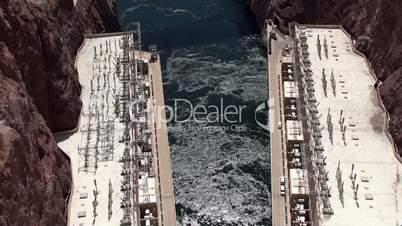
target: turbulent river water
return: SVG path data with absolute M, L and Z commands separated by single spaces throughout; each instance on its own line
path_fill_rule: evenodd
M 268 132 L 258 126 L 255 120 L 255 109 L 267 98 L 266 55 L 253 17 L 249 12 L 244 0 L 119 0 L 117 7 L 120 22 L 124 30 L 134 29 L 134 22 L 141 21 L 143 47 L 147 48 L 149 44 L 157 44 L 160 52 L 162 64 L 165 98 L 166 104 L 174 107 L 177 103 L 178 117 L 169 123 L 169 140 L 171 148 L 178 225 L 204 226 L 253 225 L 271 225 L 269 169 L 268 164 Z M 194 119 L 185 120 L 190 114 L 190 104 L 179 99 L 186 99 L 194 106 L 198 105 L 224 107 L 231 105 L 242 107 L 242 115 L 232 115 L 230 119 L 210 122 L 198 122 Z M 198 119 L 212 119 L 202 115 Z M 216 108 L 208 108 L 208 114 Z M 256 115 L 261 119 L 267 116 Z M 219 117 L 223 112 L 214 115 Z

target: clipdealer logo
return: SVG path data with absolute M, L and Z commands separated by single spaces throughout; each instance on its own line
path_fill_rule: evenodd
M 172 107 L 168 105 L 162 106 L 155 106 L 156 117 L 156 121 L 159 127 L 163 123 L 173 123 L 174 125 L 178 125 L 178 128 L 187 128 L 184 130 L 198 131 L 201 127 L 210 128 L 217 128 L 217 125 L 221 124 L 228 128 L 237 128 L 233 130 L 240 131 L 236 126 L 242 125 L 245 114 L 250 113 L 247 109 L 247 105 L 240 105 L 226 104 L 224 99 L 220 98 L 219 103 L 215 105 L 207 105 L 199 104 L 195 105 L 190 101 L 186 99 L 174 99 Z M 254 109 L 254 118 L 257 125 L 263 129 L 269 131 L 273 129 L 272 124 L 273 118 L 269 120 L 261 120 L 256 116 L 260 113 L 269 111 L 273 111 L 273 100 L 266 100 Z M 193 129 L 190 127 L 198 127 Z
M 257 124 L 260 127 L 267 131 L 272 131 L 275 129 L 274 124 L 274 99 L 268 99 L 256 107 L 254 117 Z M 262 122 L 258 119 L 257 114 L 260 112 L 268 112 L 268 114 L 269 120 Z

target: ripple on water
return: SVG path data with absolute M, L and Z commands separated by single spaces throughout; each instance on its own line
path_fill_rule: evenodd
M 246 101 L 253 101 L 262 102 L 266 97 L 267 93 L 266 66 L 266 59 L 262 54 L 261 48 L 255 44 L 259 39 L 255 36 L 248 36 L 237 40 L 230 40 L 230 43 L 206 45 L 173 50 L 167 61 L 166 72 L 168 81 L 167 86 L 171 83 L 178 84 L 177 91 L 193 92 L 204 88 L 207 86 L 211 87 L 211 92 L 226 94 L 237 96 Z M 231 47 L 237 47 L 233 50 Z
M 268 193 L 267 164 L 266 144 L 260 143 L 255 137 L 221 132 L 198 132 L 179 134 L 172 134 L 177 140 L 171 147 L 173 161 L 175 165 L 174 170 L 176 200 L 178 204 L 179 217 L 184 225 L 197 222 L 201 225 L 264 225 L 270 213 L 268 206 L 270 202 Z
M 199 130 L 169 131 L 169 139 L 172 154 L 178 223 L 182 225 L 200 226 L 271 225 L 270 207 L 268 155 L 268 140 L 267 133 L 255 125 L 253 108 L 266 99 L 267 94 L 266 61 L 251 17 L 243 1 L 223 0 L 165 0 L 161 1 L 139 0 L 119 0 L 118 5 L 118 12 L 122 27 L 126 30 L 132 29 L 137 21 L 142 22 L 144 48 L 149 44 L 157 44 L 161 50 L 161 56 L 166 103 L 171 104 L 176 98 L 185 98 L 196 104 L 216 104 L 222 97 L 227 104 L 245 105 L 249 108 L 239 126 L 244 126 L 247 131 L 207 130 Z M 205 128 L 212 125 L 198 124 L 193 121 L 189 121 L 180 125 L 187 127 Z M 169 127 L 178 126 L 170 122 Z M 185 114 L 186 110 L 182 109 L 181 114 Z
M 174 177 L 178 216 L 179 222 L 185 225 L 269 225 L 270 213 L 270 202 L 268 176 L 267 151 L 267 134 L 252 125 L 246 125 L 246 132 L 200 130 L 196 131 L 170 131 L 172 157 L 174 166 Z M 261 49 L 256 45 L 257 37 L 249 36 L 236 40 L 232 40 L 228 43 L 213 44 L 179 49 L 175 49 L 167 59 L 165 83 L 168 99 L 181 98 L 187 98 L 194 103 L 211 104 L 220 96 L 232 104 L 245 105 L 249 107 L 250 102 L 258 103 L 266 99 L 266 60 L 261 53 Z M 186 128 L 200 125 L 191 121 L 183 124 Z M 239 47 L 234 50 L 230 46 Z M 253 119 L 254 115 L 247 116 Z M 201 125 L 202 128 L 209 125 Z

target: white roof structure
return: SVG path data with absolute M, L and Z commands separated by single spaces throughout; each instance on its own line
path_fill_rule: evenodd
M 286 55 L 287 56 L 283 56 L 282 59 L 282 63 L 293 63 L 293 59 L 292 56 Z
M 70 200 L 68 207 L 68 226 L 88 225 L 103 225 L 118 226 L 123 218 L 122 202 L 124 202 L 124 193 L 121 189 L 125 186 L 123 176 L 128 174 L 127 169 L 123 169 L 122 160 L 125 147 L 124 143 L 119 142 L 124 137 L 125 123 L 116 115 L 115 94 L 113 90 L 121 90 L 123 86 L 121 79 L 116 74 L 117 58 L 122 55 L 122 50 L 119 46 L 122 35 L 97 37 L 86 39 L 79 51 L 76 61 L 76 67 L 78 72 L 80 84 L 82 88 L 81 95 L 83 109 L 78 126 L 78 130 L 66 139 L 58 143 L 61 149 L 70 157 L 73 183 Z M 138 194 L 140 203 L 157 203 L 156 193 L 157 179 L 144 173 L 142 178 L 138 180 Z M 83 170 L 85 154 L 80 153 L 79 147 L 83 147 L 87 150 L 89 145 L 91 150 L 112 151 L 111 159 L 103 160 L 103 153 L 97 153 L 89 157 L 89 166 Z M 114 145 L 102 148 L 108 141 Z M 149 100 L 147 110 L 153 110 Z M 113 136 L 103 137 L 110 132 Z M 129 138 L 132 142 L 134 137 L 130 134 Z M 146 121 L 145 117 L 138 120 Z M 113 132 L 105 131 L 112 128 Z M 132 214 L 132 218 L 139 217 Z M 130 219 L 134 222 L 139 219 Z M 90 136 L 85 135 L 90 131 Z M 110 124 L 104 125 L 106 121 Z M 92 164 L 96 161 L 94 168 Z
M 296 83 L 292 81 L 284 81 L 284 94 L 285 98 L 297 98 L 299 97 L 298 88 L 296 85 Z
M 322 225 L 329 226 L 384 226 L 397 225 L 402 216 L 399 212 L 402 208 L 402 189 L 401 182 L 397 179 L 401 173 L 401 165 L 394 156 L 394 149 L 384 130 L 386 116 L 384 111 L 381 107 L 374 87 L 375 79 L 369 68 L 365 58 L 354 52 L 352 41 L 342 28 L 310 27 L 303 29 L 306 33 L 309 55 L 314 82 L 315 96 L 319 103 L 318 110 L 321 115 L 320 123 L 323 127 L 321 139 L 327 164 L 325 168 L 329 171 L 328 177 L 332 195 L 330 200 L 334 215 L 322 219 Z M 340 201 L 336 174 L 339 163 L 342 174 L 342 180 L 344 184 L 344 206 Z M 357 178 L 355 183 L 359 185 L 357 196 L 357 202 L 354 198 L 354 193 L 350 176 L 354 163 L 354 173 Z M 327 113 L 330 112 L 333 128 L 331 141 Z M 326 96 L 323 87 L 323 68 L 326 75 L 327 87 Z M 318 35 L 321 43 L 321 59 L 319 55 L 317 45 Z M 324 39 L 326 39 L 328 47 L 328 59 L 326 56 L 324 46 Z M 345 130 L 345 141 L 342 137 L 341 124 L 342 119 Z M 332 69 L 334 74 L 332 82 L 331 75 Z M 331 87 L 334 82 L 334 89 Z
M 156 196 L 155 183 L 155 179 L 156 178 L 144 176 L 146 177 L 138 180 L 139 186 L 139 202 L 140 204 L 149 203 L 156 203 Z
M 286 126 L 287 140 L 303 141 L 303 133 L 302 122 L 297 120 L 286 120 Z
M 301 169 L 291 169 L 289 170 L 290 180 L 290 193 L 291 195 L 300 194 L 307 194 L 309 193 L 308 188 L 307 173 L 305 170 Z
M 70 157 L 72 173 L 73 185 L 68 214 L 68 226 L 81 225 L 92 225 L 94 217 L 94 192 L 95 188 L 94 181 L 96 180 L 98 194 L 97 199 L 96 216 L 95 221 L 96 225 L 119 225 L 123 215 L 122 209 L 120 207 L 120 201 L 122 197 L 120 190 L 122 175 L 121 177 L 122 166 L 119 160 L 123 154 L 124 149 L 124 145 L 115 145 L 113 152 L 113 160 L 105 162 L 99 161 L 96 172 L 84 172 L 79 170 L 83 165 L 83 157 L 76 148 L 86 143 L 84 131 L 89 123 L 88 118 L 90 103 L 94 103 L 96 98 L 98 103 L 104 103 L 106 112 L 106 96 L 96 95 L 91 95 L 91 85 L 96 92 L 97 83 L 99 82 L 103 88 L 104 79 L 101 75 L 99 80 L 93 79 L 95 69 L 94 58 L 94 48 L 97 48 L 97 55 L 103 50 L 103 57 L 98 56 L 99 62 L 103 62 L 107 64 L 106 53 L 106 41 L 112 43 L 112 50 L 120 54 L 121 50 L 118 46 L 118 42 L 121 36 L 86 39 L 77 56 L 76 62 L 76 66 L 79 76 L 79 81 L 82 88 L 81 93 L 82 106 L 83 108 L 78 127 L 78 131 L 71 135 L 69 138 L 58 143 L 61 149 Z M 120 123 L 118 118 L 110 114 L 109 117 L 114 117 L 114 127 L 115 133 L 114 140 L 114 144 L 119 144 L 119 138 L 124 128 L 124 123 Z M 113 202 L 111 206 L 113 214 L 108 220 L 109 184 L 109 180 L 113 191 L 112 196 Z M 110 96 L 107 98 L 110 112 L 114 112 L 114 105 L 113 98 Z M 116 85 L 119 89 L 122 85 L 116 78 Z M 115 59 L 113 56 L 110 60 L 113 65 L 115 64 Z M 112 70 L 105 75 L 112 77 Z M 95 134 L 93 140 L 91 137 L 91 142 L 95 140 Z M 103 49 L 98 48 L 103 44 Z M 113 44 L 117 41 L 117 47 Z M 92 124 L 97 124 L 93 120 Z M 113 81 L 111 77 L 109 81 Z M 109 95 L 112 95 L 111 91 Z

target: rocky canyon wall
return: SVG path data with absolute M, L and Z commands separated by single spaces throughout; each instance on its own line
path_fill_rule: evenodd
M 58 147 L 53 137 L 52 132 L 75 128 L 81 110 L 80 87 L 77 73 L 74 67 L 75 55 L 84 38 L 84 33 L 119 31 L 120 27 L 114 13 L 112 0 L 79 0 L 74 8 L 73 0 L 0 0 L 0 7 L 0 226 L 59 226 L 66 225 L 66 204 L 71 184 L 71 180 L 69 160 Z
M 373 67 L 377 76 L 382 83 L 379 89 L 379 92 L 384 104 L 390 115 L 390 131 L 399 149 L 399 154 L 402 155 L 402 57 L 402 1 L 398 0 L 285 0 L 247 0 L 261 28 L 263 26 L 265 19 L 271 17 L 275 13 L 287 22 L 294 21 L 301 23 L 324 24 L 340 24 L 353 36 L 356 41 L 356 48 L 367 56 Z

